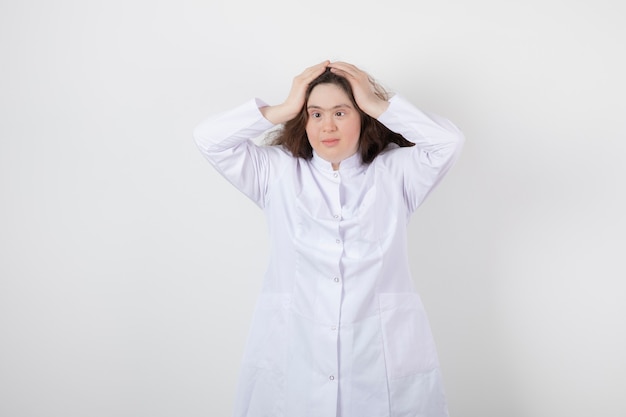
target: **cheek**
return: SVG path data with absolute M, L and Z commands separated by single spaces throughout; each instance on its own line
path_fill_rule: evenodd
M 353 125 L 350 130 L 350 136 L 353 137 L 355 142 L 357 143 L 359 142 L 360 134 L 360 125 Z
M 358 142 L 361 135 L 361 123 L 351 123 L 346 127 L 347 129 L 347 133 L 352 137 Z
M 317 130 L 315 127 L 308 123 L 306 124 L 305 130 L 306 134 L 310 141 L 315 138 L 317 133 L 316 134 Z

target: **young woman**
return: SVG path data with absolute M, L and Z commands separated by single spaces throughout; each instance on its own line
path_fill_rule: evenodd
M 270 107 L 256 98 L 234 109 L 208 118 L 195 129 L 194 136 L 200 151 L 223 176 L 265 211 L 270 233 L 270 256 L 243 361 L 234 415 L 238 417 L 332 417 L 442 417 L 448 415 L 435 345 L 419 295 L 415 292 L 409 268 L 407 245 L 407 225 L 410 217 L 453 164 L 461 148 L 464 137 L 452 123 L 440 117 L 423 113 L 399 95 L 391 97 L 366 73 L 349 63 L 326 61 L 308 68 L 294 79 L 288 98 L 281 104 Z M 259 146 L 251 141 L 277 125 L 283 125 L 267 145 Z

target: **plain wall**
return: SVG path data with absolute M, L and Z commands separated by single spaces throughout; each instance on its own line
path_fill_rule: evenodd
M 621 1 L 371 1 L 367 0 L 321 1 L 71 1 L 1 1 L 0 5 L 0 417 L 226 416 L 230 413 L 240 360 L 267 253 L 266 230 L 260 210 L 222 179 L 201 156 L 191 137 L 194 126 L 210 113 L 231 108 L 255 96 L 275 105 L 287 95 L 294 75 L 325 58 L 352 62 L 423 109 L 450 118 L 468 137 L 462 158 L 412 219 L 410 234 L 413 271 L 437 341 L 452 417 L 623 417 L 626 413 L 626 197 L 625 43 L 624 6 Z

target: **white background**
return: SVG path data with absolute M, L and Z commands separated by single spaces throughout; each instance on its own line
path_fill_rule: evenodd
M 353 62 L 425 110 L 441 114 L 459 125 L 468 140 L 460 161 L 412 219 L 410 244 L 415 281 L 427 308 L 439 350 L 452 417 L 623 417 L 626 413 L 626 219 L 625 32 L 623 2 L 617 0 L 419 1 L 270 1 L 11 0 L 0 2 L 0 417 L 226 416 L 230 413 L 239 364 L 266 255 L 266 231 L 261 212 L 215 172 L 197 150 L 190 134 L 197 123 L 212 112 L 229 109 L 256 95 L 275 105 L 287 95 L 293 76 L 325 58 Z

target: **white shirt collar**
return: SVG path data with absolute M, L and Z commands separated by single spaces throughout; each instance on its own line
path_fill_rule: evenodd
M 362 162 L 361 156 L 359 150 L 356 153 L 345 159 L 340 163 L 338 171 L 343 175 L 353 175 L 359 173 L 363 170 L 364 166 Z M 313 155 L 312 162 L 315 167 L 321 171 L 325 173 L 331 173 L 335 172 L 332 166 L 331 162 L 326 160 L 321 157 L 313 150 Z

